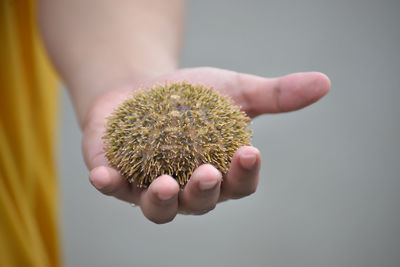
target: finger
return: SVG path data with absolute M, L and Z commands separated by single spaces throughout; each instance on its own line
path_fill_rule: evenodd
M 237 74 L 237 86 L 243 88 L 242 93 L 242 97 L 243 109 L 252 117 L 266 113 L 272 113 L 285 112 L 297 110 L 309 105 L 317 101 L 329 92 L 331 84 L 329 78 L 324 74 L 316 72 L 310 72 L 306 73 L 299 73 L 291 74 L 278 78 L 267 79 L 247 74 Z
M 143 214 L 151 221 L 158 224 L 165 223 L 169 222 L 173 220 L 177 213 L 178 207 L 178 200 L 179 186 L 177 182 L 172 177 L 167 175 L 164 175 L 159 177 L 151 183 L 148 189 L 141 194 L 140 204 Z
M 91 171 L 89 175 L 89 179 L 92 185 L 98 190 L 102 193 L 109 196 L 113 196 L 121 200 L 129 202 L 135 204 L 139 205 L 140 195 L 142 190 L 134 184 L 129 183 L 126 179 L 121 176 L 117 170 L 104 166 L 98 166 Z
M 118 91 L 116 92 L 112 92 L 97 100 L 96 102 L 89 111 L 83 126 L 82 151 L 86 165 L 91 170 L 96 167 L 101 166 L 108 166 L 104 152 L 104 143 L 102 137 L 103 137 L 106 124 L 106 117 L 110 115 L 115 108 L 129 95 L 129 91 Z
M 230 168 L 228 173 L 222 184 L 220 201 L 228 199 L 235 199 L 244 197 L 249 195 L 255 192 L 258 184 L 259 177 L 259 173 L 261 161 L 260 152 L 255 148 L 250 146 L 246 146 L 240 148 L 234 155 L 232 159 Z
M 198 215 L 206 213 L 214 209 L 219 198 L 220 188 L 221 183 L 222 179 L 222 175 L 216 168 L 209 164 L 204 164 L 196 169 L 193 173 L 190 179 L 185 188 L 181 193 L 179 198 L 180 202 L 180 212 L 187 214 L 194 214 Z
M 203 68 L 183 69 L 168 76 L 168 81 L 176 82 L 185 80 L 194 83 L 199 83 L 209 87 L 213 87 L 222 93 L 228 95 L 251 117 L 266 113 L 273 113 L 293 111 L 302 108 L 315 102 L 329 92 L 331 84 L 329 78 L 324 74 L 317 72 L 296 73 L 277 78 L 268 78 L 226 70 L 216 68 L 204 67 Z
M 135 183 L 129 183 L 125 178 L 121 176 L 119 172 L 109 166 L 105 156 L 103 139 L 104 131 L 106 123 L 105 117 L 111 114 L 112 110 L 130 93 L 127 91 L 120 92 L 111 92 L 116 95 L 112 97 L 104 97 L 99 99 L 95 105 L 89 110 L 83 129 L 82 150 L 86 164 L 90 170 L 89 179 L 93 186 L 102 193 L 106 195 L 113 196 L 121 200 L 139 205 L 141 189 L 137 187 Z

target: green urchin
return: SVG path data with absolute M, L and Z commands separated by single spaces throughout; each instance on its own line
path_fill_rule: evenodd
M 231 99 L 216 92 L 211 88 L 206 88 L 200 85 L 192 85 L 188 83 L 173 83 L 153 87 L 148 90 L 139 90 L 121 104 L 108 119 L 104 137 L 106 157 L 110 165 L 119 170 L 121 174 L 131 182 L 136 182 L 139 187 L 146 187 L 155 179 L 161 175 L 167 174 L 175 178 L 181 187 L 185 185 L 195 169 L 202 164 L 210 163 L 224 174 L 228 171 L 232 157 L 236 150 L 242 146 L 250 144 L 251 132 L 249 128 L 250 120 Z

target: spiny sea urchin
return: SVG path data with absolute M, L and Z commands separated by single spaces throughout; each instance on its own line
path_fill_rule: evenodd
M 146 187 L 160 175 L 167 174 L 175 178 L 181 187 L 185 185 L 196 167 L 206 163 L 212 164 L 224 174 L 228 171 L 233 154 L 239 147 L 250 144 L 251 131 L 248 127 L 251 121 L 230 98 L 216 93 L 213 89 L 187 83 L 173 83 L 153 87 L 148 90 L 139 90 L 121 104 L 108 119 L 105 135 L 104 134 L 106 156 L 111 166 L 115 167 L 131 182 L 136 182 L 139 187 Z

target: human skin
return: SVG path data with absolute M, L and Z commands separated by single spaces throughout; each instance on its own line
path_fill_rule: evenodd
M 184 69 L 177 69 L 179 49 L 181 36 L 183 5 L 182 1 L 152 1 L 62 0 L 41 0 L 39 7 L 39 21 L 44 41 L 54 64 L 68 87 L 83 133 L 82 150 L 86 164 L 90 171 L 89 180 L 101 193 L 138 205 L 149 220 L 156 223 L 165 223 L 171 221 L 178 213 L 189 214 L 204 214 L 215 208 L 216 204 L 222 201 L 245 197 L 255 192 L 258 184 L 261 159 L 260 152 L 255 148 L 250 146 L 242 147 L 234 154 L 229 171 L 224 177 L 214 166 L 207 164 L 197 167 L 183 191 L 171 176 L 165 175 L 160 176 L 146 189 L 138 188 L 135 183 L 129 183 L 114 169 L 109 166 L 105 157 L 103 140 L 106 118 L 128 96 L 141 87 L 146 87 L 159 83 L 184 81 L 214 88 L 220 92 L 229 96 L 252 118 L 267 113 L 277 113 L 297 110 L 313 103 L 325 95 L 330 90 L 330 82 L 326 75 L 317 72 L 297 73 L 275 78 L 267 78 L 209 67 Z

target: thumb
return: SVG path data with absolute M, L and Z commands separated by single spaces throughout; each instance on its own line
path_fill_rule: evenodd
M 329 92 L 331 85 L 329 78 L 324 74 L 317 72 L 307 72 L 305 73 L 296 73 L 276 78 L 269 79 L 247 74 L 238 74 L 237 79 L 237 86 L 243 88 L 242 96 L 243 96 L 242 106 L 249 116 L 254 117 L 266 113 L 272 113 L 287 112 L 297 110 L 307 106 L 317 101 Z

